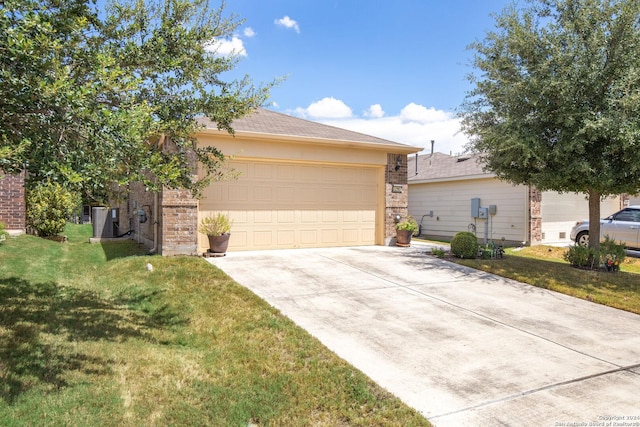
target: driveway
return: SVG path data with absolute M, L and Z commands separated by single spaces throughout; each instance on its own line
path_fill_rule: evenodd
M 409 248 L 371 247 L 290 250 L 228 253 L 226 257 L 208 259 L 238 282 L 250 289 L 320 340 L 330 349 L 421 413 L 437 426 L 483 425 L 534 426 L 604 425 L 610 422 L 636 423 L 617 425 L 640 426 L 640 316 L 617 310 L 459 266 L 427 255 L 424 245 Z

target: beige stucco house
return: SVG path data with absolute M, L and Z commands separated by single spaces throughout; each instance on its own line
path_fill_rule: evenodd
M 217 129 L 214 123 L 203 119 L 205 127 L 195 135 L 200 146 L 215 146 L 231 159 L 227 165 L 237 172 L 237 179 L 215 182 L 203 192 L 203 197 L 197 200 L 184 191 L 167 190 L 154 195 L 132 185 L 128 201 L 120 207 L 120 224 L 128 220 L 135 237 L 164 255 L 204 253 L 208 246 L 207 237 L 197 232 L 198 223 L 206 215 L 219 212 L 228 214 L 234 222 L 228 251 L 388 244 L 395 235 L 393 218 L 398 214 L 406 217 L 408 200 L 407 181 L 407 155 L 418 152 L 419 148 L 297 118 L 265 109 L 258 109 L 255 113 L 233 122 L 235 137 Z M 143 224 L 137 220 L 141 208 L 149 219 Z
M 583 194 L 541 192 L 533 187 L 512 184 L 501 181 L 493 174 L 485 171 L 475 155 L 453 156 L 439 153 L 416 156 L 411 156 L 408 161 L 409 212 L 421 225 L 421 233 L 429 237 L 450 239 L 456 232 L 474 230 L 481 241 L 486 237 L 497 243 L 504 238 L 506 245 L 525 245 L 570 243 L 569 232 L 577 220 L 588 218 L 588 202 Z M 621 208 L 621 197 L 605 199 L 601 205 L 601 212 L 608 215 Z M 472 213 L 473 203 L 482 208 L 488 208 L 479 213 Z

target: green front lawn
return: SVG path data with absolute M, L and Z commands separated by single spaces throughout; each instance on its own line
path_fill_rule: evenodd
M 30 236 L 13 237 L 0 245 L 0 425 L 147 426 L 159 425 L 218 426 L 276 425 L 299 426 L 373 425 L 406 426 L 430 425 L 425 419 L 356 370 L 255 295 L 200 258 L 143 256 L 134 241 L 90 245 L 91 226 L 68 226 L 69 242 L 59 243 Z
M 570 266 L 563 258 L 566 248 L 543 246 L 534 246 L 520 249 L 507 249 L 504 259 L 451 259 L 457 263 L 543 288 L 548 289 L 627 311 L 640 314 L 640 259 L 627 257 L 621 267 L 621 271 L 613 273 L 578 269 Z

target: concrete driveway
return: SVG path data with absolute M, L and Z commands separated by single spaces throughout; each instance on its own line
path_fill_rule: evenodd
M 320 340 L 330 349 L 421 413 L 437 426 L 522 426 L 614 425 L 618 422 L 636 423 L 617 425 L 640 426 L 640 316 L 617 310 L 455 265 L 426 255 L 425 247 L 414 245 L 410 248 L 370 247 L 228 253 L 226 257 L 208 259 L 238 282 L 250 289 Z

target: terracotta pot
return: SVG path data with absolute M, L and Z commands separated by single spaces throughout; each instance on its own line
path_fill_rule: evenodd
M 228 246 L 229 242 L 230 234 L 225 234 L 218 236 L 208 236 L 209 244 L 210 247 L 209 252 L 216 253 L 226 253 Z
M 412 230 L 396 230 L 397 232 L 396 245 L 401 246 L 410 246 L 410 244 L 413 232 Z

